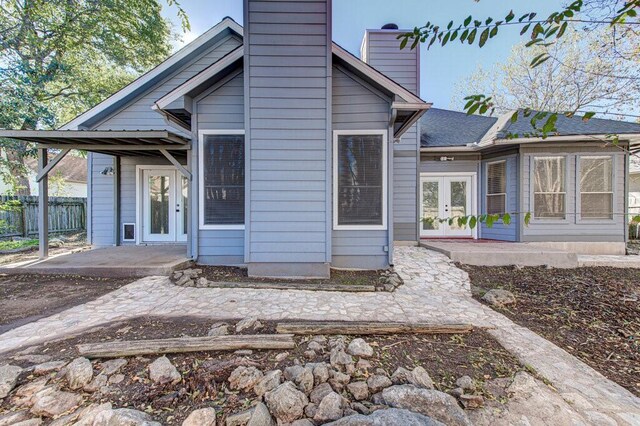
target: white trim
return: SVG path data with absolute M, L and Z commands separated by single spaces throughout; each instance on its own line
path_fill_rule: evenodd
M 615 188 L 616 186 L 616 156 L 612 154 L 610 155 L 602 155 L 576 154 L 576 189 L 576 224 L 610 224 L 615 222 L 616 194 Z M 581 180 L 582 166 L 581 161 L 583 158 L 590 159 L 607 159 L 611 161 L 611 191 L 595 192 L 584 192 L 584 194 L 611 194 L 611 218 L 604 217 L 584 218 L 582 216 L 582 197 Z
M 156 101 L 152 107 L 153 110 L 163 109 L 179 98 L 185 95 L 219 73 L 225 68 L 231 65 L 235 62 L 243 58 L 244 52 L 244 48 L 241 46 L 215 62 L 196 75 L 174 89 Z M 237 76 L 237 73 L 232 76 Z
M 333 168 L 332 172 L 333 178 L 333 230 L 387 230 L 388 224 L 388 168 L 388 130 L 333 130 Z M 382 136 L 382 173 L 382 224 L 378 225 L 339 225 L 338 222 L 338 161 L 338 138 L 343 135 L 378 135 Z
M 220 22 L 190 43 L 188 44 L 159 65 L 137 79 L 99 104 L 78 116 L 60 128 L 62 130 L 75 130 L 83 123 L 92 118 L 104 109 L 123 99 L 135 91 L 139 87 L 155 79 L 157 76 L 188 56 L 199 48 L 211 39 L 228 29 L 235 32 L 241 36 L 243 35 L 243 27 L 230 18 L 225 18 Z
M 529 172 L 530 176 L 529 181 L 529 194 L 530 200 L 529 204 L 531 213 L 531 217 L 530 224 L 542 223 L 549 224 L 563 224 L 570 223 L 568 208 L 569 196 L 569 171 L 570 167 L 569 160 L 569 155 L 548 153 L 549 154 L 530 154 L 530 168 Z M 536 193 L 535 188 L 535 160 L 545 158 L 560 158 L 564 159 L 564 192 L 554 192 L 538 193 L 541 194 L 564 194 L 564 218 L 544 217 L 537 217 L 535 213 L 535 197 Z
M 198 222 L 200 230 L 245 230 L 245 224 L 239 225 L 208 225 L 204 223 L 204 159 L 203 153 L 204 135 L 245 135 L 245 130 L 241 129 L 202 129 L 198 131 L 198 211 Z

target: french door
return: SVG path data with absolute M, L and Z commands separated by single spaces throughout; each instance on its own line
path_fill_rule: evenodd
M 175 168 L 166 168 L 162 169 L 142 169 L 142 209 L 141 213 L 142 233 L 142 242 L 182 242 L 187 240 L 188 181 Z
M 474 214 L 474 201 L 472 195 L 474 191 L 474 186 L 473 176 L 422 176 L 420 180 L 420 202 L 421 208 L 420 237 L 466 237 L 470 238 L 474 236 L 474 231 L 467 226 L 458 226 L 456 218 Z M 448 219 L 453 217 L 455 222 L 451 225 L 447 222 L 440 223 L 440 219 Z

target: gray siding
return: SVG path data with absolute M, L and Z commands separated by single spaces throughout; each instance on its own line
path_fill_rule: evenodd
M 483 160 L 478 184 L 480 193 L 479 196 L 480 214 L 486 213 L 487 175 L 487 164 L 493 162 L 502 160 L 506 161 L 506 211 L 512 215 L 512 223 L 507 226 L 500 222 L 495 224 L 490 228 L 483 224 L 481 225 L 479 237 L 485 239 L 490 239 L 508 241 L 518 241 L 517 231 L 519 226 L 518 222 L 525 218 L 511 213 L 518 212 L 518 154 L 508 156 L 493 158 L 489 160 Z
M 244 78 L 242 72 L 222 86 L 209 93 L 204 93 L 200 98 L 196 99 L 196 110 L 195 115 L 196 119 L 193 124 L 195 133 L 201 130 L 224 129 L 244 129 Z M 198 230 L 198 264 L 224 265 L 244 264 L 244 230 Z
M 245 0 L 246 47 L 245 52 L 245 88 L 248 100 L 247 130 L 249 134 L 247 179 L 248 183 L 248 246 L 245 250 L 251 263 L 310 263 L 323 264 L 328 261 L 329 191 L 330 174 L 327 165 L 330 153 L 329 149 L 328 98 L 331 89 L 327 84 L 330 73 L 330 9 L 326 1 L 302 1 L 296 2 Z
M 389 119 L 389 100 L 377 94 L 359 80 L 351 76 L 345 71 L 333 68 L 333 87 L 332 112 L 333 130 L 387 130 Z M 332 265 L 336 267 L 344 267 L 370 269 L 384 268 L 388 266 L 388 255 L 384 248 L 388 246 L 388 230 L 334 230 L 332 240 Z
M 155 87 L 95 127 L 100 130 L 136 130 L 163 129 L 170 128 L 159 113 L 151 109 L 154 102 L 222 57 L 240 45 L 241 41 L 235 37 L 229 36 L 198 57 L 194 59 L 180 70 L 167 79 L 158 82 Z
M 446 162 L 429 159 L 425 159 L 424 156 L 420 163 L 420 173 L 465 173 L 478 172 L 479 165 L 479 161 L 473 160 L 462 160 L 448 161 Z
M 90 156 L 92 174 L 91 179 L 91 187 L 88 192 L 88 196 L 92 197 L 91 204 L 90 220 L 92 224 L 91 229 L 91 241 L 93 246 L 109 246 L 114 245 L 114 222 L 115 218 L 113 205 L 114 197 L 114 176 L 100 174 L 105 168 L 114 166 L 114 158 L 108 155 L 92 153 Z
M 393 145 L 393 236 L 395 241 L 415 241 L 419 238 L 417 234 L 418 212 L 418 157 L 419 141 L 418 123 L 403 135 L 400 142 Z M 396 38 L 402 31 L 368 30 L 362 54 L 364 60 L 379 71 L 415 94 L 419 95 L 419 50 L 400 49 L 400 41 Z
M 624 217 L 625 205 L 625 177 L 626 173 L 625 164 L 625 154 L 615 147 L 605 148 L 594 145 L 588 145 L 578 146 L 574 145 L 569 147 L 522 147 L 521 152 L 522 201 L 522 212 L 533 212 L 532 197 L 531 166 L 534 155 L 561 155 L 566 157 L 567 175 L 567 213 L 566 220 L 537 220 L 533 218 L 529 226 L 522 226 L 521 241 L 565 241 L 620 242 L 624 241 L 626 225 Z M 614 155 L 614 220 L 579 220 L 579 189 L 577 185 L 577 160 L 580 155 Z

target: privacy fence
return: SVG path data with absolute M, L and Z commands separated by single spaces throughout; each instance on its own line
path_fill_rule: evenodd
M 38 235 L 38 196 L 0 196 L 0 238 L 19 237 L 31 237 Z M 86 230 L 86 222 L 87 202 L 86 198 L 74 197 L 50 197 L 48 203 L 49 207 L 48 220 L 50 233 L 82 232 Z

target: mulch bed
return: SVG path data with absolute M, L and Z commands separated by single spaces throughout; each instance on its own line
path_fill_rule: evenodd
M 202 276 L 206 278 L 210 281 L 219 282 L 236 282 L 249 283 L 253 282 L 268 283 L 279 283 L 289 281 L 301 281 L 299 280 L 292 280 L 265 278 L 248 277 L 246 268 L 221 266 L 210 266 L 198 265 L 197 268 L 202 270 Z M 382 276 L 383 270 L 343 270 L 331 269 L 331 278 L 325 279 L 305 279 L 304 282 L 310 284 L 352 285 L 371 285 L 376 283 Z
M 517 297 L 516 305 L 500 309 L 495 308 L 515 322 L 536 332 L 569 352 L 636 395 L 640 396 L 640 270 L 599 267 L 571 269 L 548 269 L 541 267 L 528 267 L 520 269 L 509 267 L 484 267 L 459 265 L 470 274 L 474 296 L 479 299 L 489 289 L 501 288 L 511 291 Z
M 179 425 L 192 410 L 210 406 L 223 414 L 217 419 L 224 425 L 226 416 L 246 409 L 255 396 L 247 393 L 228 390 L 225 382 L 233 370 L 240 364 L 254 366 L 263 371 L 282 369 L 293 364 L 296 359 L 302 363 L 327 361 L 329 354 L 319 354 L 314 358 L 305 358 L 306 343 L 314 336 L 295 337 L 297 345 L 284 360 L 276 361 L 275 357 L 283 351 L 257 351 L 242 357 L 231 352 L 214 352 L 167 355 L 185 379 L 177 385 L 159 385 L 149 382 L 147 366 L 155 356 L 130 358 L 122 373 L 127 377 L 123 382 L 110 386 L 113 390 L 107 395 L 99 393 L 86 395 L 90 400 L 96 402 L 111 401 L 115 406 L 133 408 L 150 413 L 156 420 L 169 425 Z M 514 357 L 485 332 L 478 330 L 466 335 L 425 335 L 362 336 L 374 348 L 376 353 L 369 360 L 375 368 L 382 368 L 390 375 L 398 367 L 412 368 L 421 365 L 427 370 L 439 390 L 445 391 L 455 388 L 455 379 L 467 374 L 480 383 L 497 378 L 511 377 L 522 368 Z M 70 359 L 78 355 L 75 346 L 79 343 L 119 340 L 128 340 L 205 335 L 214 321 L 189 317 L 166 319 L 143 317 L 89 331 L 79 336 L 42 345 L 29 353 L 52 355 L 53 359 Z M 257 333 L 274 333 L 275 322 L 264 322 L 265 327 Z M 492 400 L 492 394 L 482 390 L 486 400 Z M 13 364 L 27 366 L 26 361 L 12 361 Z M 248 330 L 240 334 L 254 334 L 257 332 Z M 0 410 L 8 408 L 6 400 Z
M 61 311 L 77 305 L 85 303 L 130 283 L 133 279 L 100 278 L 63 275 L 15 275 L 10 276 L 0 276 L 0 333 Z

